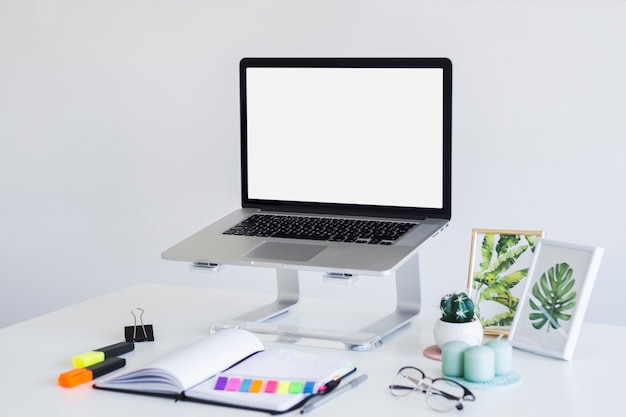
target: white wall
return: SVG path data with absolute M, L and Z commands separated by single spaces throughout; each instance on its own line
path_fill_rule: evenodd
M 626 177 L 624 118 L 626 107 L 626 3 L 621 1 L 584 1 L 254 0 L 0 0 L 0 327 L 142 281 L 266 291 L 272 286 L 271 270 L 231 268 L 217 275 L 191 274 L 184 263 L 161 261 L 160 252 L 238 206 L 238 60 L 245 56 L 447 56 L 454 63 L 453 178 L 453 223 L 447 231 L 426 245 L 421 254 L 423 302 L 433 306 L 444 292 L 462 289 L 467 279 L 471 228 L 544 229 L 550 239 L 604 247 L 606 252 L 587 315 L 587 321 L 626 324 L 621 304 L 626 288 L 623 248 L 626 206 L 620 182 Z

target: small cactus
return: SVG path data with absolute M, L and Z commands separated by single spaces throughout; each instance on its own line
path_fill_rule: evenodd
M 470 322 L 474 317 L 474 302 L 468 297 L 466 293 L 462 292 L 458 293 L 449 294 L 443 297 L 440 303 L 440 307 L 442 315 L 442 320 L 447 322 L 460 323 Z

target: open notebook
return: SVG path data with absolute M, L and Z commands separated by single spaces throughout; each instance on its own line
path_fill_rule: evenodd
M 355 371 L 355 366 L 348 360 L 342 358 L 322 356 L 284 348 L 265 350 L 260 340 L 246 330 L 230 329 L 215 333 L 195 343 L 174 351 L 152 362 L 125 373 L 94 384 L 94 388 L 130 393 L 161 396 L 184 400 L 252 409 L 277 414 L 299 407 L 311 396 L 331 381 L 338 380 Z

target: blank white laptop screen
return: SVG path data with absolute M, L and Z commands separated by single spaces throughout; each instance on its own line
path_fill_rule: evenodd
M 266 68 L 246 68 L 247 156 L 248 195 L 250 199 L 428 208 L 439 209 L 444 206 L 443 91 L 443 70 L 439 68 Z

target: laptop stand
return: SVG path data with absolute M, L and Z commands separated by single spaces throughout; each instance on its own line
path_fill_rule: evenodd
M 367 351 L 372 350 L 382 345 L 383 339 L 407 324 L 419 314 L 421 307 L 418 254 L 415 254 L 393 271 L 394 277 L 383 277 L 379 279 L 388 279 L 391 284 L 395 284 L 395 310 L 391 313 L 356 331 L 347 331 L 273 323 L 273 319 L 286 313 L 300 301 L 300 287 L 297 270 L 276 269 L 277 291 L 276 298 L 273 302 L 225 322 L 213 324 L 212 331 L 218 331 L 230 328 L 237 328 L 244 329 L 265 338 L 271 337 L 273 341 L 318 345 L 320 341 L 340 342 L 346 349 L 358 351 Z

